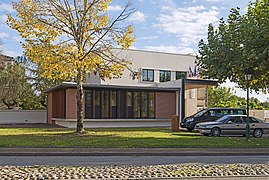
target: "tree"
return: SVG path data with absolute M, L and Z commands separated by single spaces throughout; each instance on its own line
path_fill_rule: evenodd
M 60 79 L 62 80 L 75 78 L 77 85 L 77 133 L 84 133 L 83 120 L 83 115 L 82 102 L 84 94 L 83 89 L 83 84 L 86 73 L 99 73 L 102 78 L 107 78 L 120 77 L 123 71 L 130 63 L 125 59 L 120 58 L 112 52 L 112 47 L 118 47 L 128 49 L 135 40 L 134 32 L 132 26 L 122 28 L 117 25 L 130 16 L 133 10 L 129 4 L 126 5 L 121 13 L 114 19 L 110 20 L 107 13 L 107 8 L 111 0 L 76 0 L 72 1 L 66 0 L 22 0 L 17 3 L 13 3 L 13 7 L 18 13 L 17 18 L 13 17 L 10 14 L 7 21 L 10 27 L 18 31 L 20 35 L 26 42 L 22 44 L 26 54 L 31 60 L 39 65 L 43 76 L 52 79 Z
M 20 99 L 22 91 L 24 74 L 24 70 L 21 64 L 20 64 L 14 63 L 16 64 L 8 65 L 4 68 L 5 69 L 0 70 L 0 99 L 1 101 L 8 109 L 12 109 L 19 106 Z
M 24 66 L 23 63 L 20 63 L 16 61 L 12 62 L 14 63 L 4 66 L 6 67 L 0 70 L 0 103 L 5 105 L 1 107 L 0 108 L 3 109 L 12 109 L 17 108 L 30 110 L 33 109 L 44 109 L 45 107 L 40 104 L 39 96 L 34 90 L 32 85 L 27 79 Z
M 39 109 L 45 109 L 47 106 L 46 94 L 46 90 L 62 82 L 59 80 L 54 80 L 46 78 L 41 76 L 42 73 L 39 65 L 36 63 L 32 61 L 26 56 L 19 56 L 15 58 L 18 62 L 22 63 L 25 69 L 26 73 L 25 79 L 31 86 L 31 88 L 33 92 L 36 97 L 33 97 L 31 98 L 32 104 L 30 107 L 30 108 L 35 107 L 39 107 Z
M 227 22 L 221 19 L 217 28 L 214 28 L 212 24 L 209 24 L 207 41 L 201 40 L 199 43 L 199 54 L 197 57 L 199 66 L 201 67 L 201 75 L 206 78 L 211 78 L 216 79 L 220 82 L 224 82 L 228 79 L 232 82 L 236 83 L 241 87 L 246 88 L 246 82 L 244 78 L 245 71 L 251 71 L 253 75 L 250 85 L 251 88 L 257 91 L 261 89 L 265 92 L 269 90 L 269 46 L 268 47 L 269 39 L 269 0 L 257 0 L 257 1 L 249 3 L 247 13 L 242 15 L 240 13 L 240 9 L 238 8 L 231 9 L 231 13 L 228 17 Z
M 244 108 L 246 104 L 246 100 L 243 98 L 237 97 L 233 92 L 232 93 L 233 89 L 224 87 L 217 87 L 215 88 L 209 88 L 208 91 L 208 106 L 211 107 L 235 107 L 239 108 L 240 107 Z
M 228 107 L 241 108 L 245 108 L 246 106 L 246 100 L 245 98 L 236 96 L 233 92 L 233 89 L 224 87 L 216 87 L 212 88 L 209 88 L 208 91 L 208 107 Z M 249 101 L 250 101 L 249 104 L 250 109 L 254 109 L 259 110 L 268 109 L 268 105 L 267 107 L 265 103 L 260 102 L 257 98 L 252 97 Z

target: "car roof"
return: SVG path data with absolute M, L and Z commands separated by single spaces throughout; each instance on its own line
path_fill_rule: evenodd
M 247 115 L 243 115 L 233 114 L 228 114 L 223 116 L 235 116 L 233 117 L 240 116 L 247 117 Z M 248 116 L 251 117 L 253 116 Z
M 209 109 L 214 109 L 212 110 L 219 109 L 225 109 L 229 110 L 230 109 L 241 110 L 245 110 L 245 108 L 227 108 L 219 107 L 221 108 L 215 107 L 213 108 L 206 108 Z

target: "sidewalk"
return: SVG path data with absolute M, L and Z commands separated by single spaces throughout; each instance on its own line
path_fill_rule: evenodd
M 25 147 L 9 148 L 2 147 L 0 150 L 0 156 L 246 156 L 269 155 L 269 148 L 195 148 L 150 148 L 91 148 L 69 147 L 56 147 L 38 148 L 28 147 L 30 148 Z

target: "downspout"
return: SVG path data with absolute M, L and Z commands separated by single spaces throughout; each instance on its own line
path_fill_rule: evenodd
M 207 84 L 205 94 L 206 97 L 205 102 L 206 100 L 205 105 L 207 109 L 208 107 L 208 86 Z
M 181 89 L 180 93 L 181 91 L 180 97 L 181 95 L 181 99 L 180 101 L 181 103 L 180 110 L 181 108 L 180 113 L 180 121 L 182 122 L 185 117 L 185 79 L 182 79 L 181 82 Z

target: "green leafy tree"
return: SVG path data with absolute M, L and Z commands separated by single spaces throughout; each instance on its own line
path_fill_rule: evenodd
M 236 96 L 233 92 L 234 91 L 232 88 L 220 87 L 217 87 L 213 88 L 209 88 L 208 91 L 208 107 L 229 107 L 242 108 L 246 108 L 246 99 L 243 97 Z M 267 107 L 265 103 L 260 102 L 257 98 L 252 97 L 249 101 L 249 105 L 250 109 L 260 110 L 267 109 L 268 109 L 268 105 Z
M 257 0 L 257 1 L 249 3 L 246 14 L 240 14 L 240 9 L 238 8 L 231 9 L 231 12 L 226 21 L 221 19 L 217 28 L 214 28 L 212 24 L 209 24 L 207 41 L 201 40 L 199 43 L 199 55 L 197 56 L 198 62 L 201 68 L 201 72 L 200 73 L 203 77 L 216 79 L 220 82 L 224 82 L 228 79 L 232 82 L 236 83 L 241 87 L 246 88 L 244 76 L 246 70 L 251 71 L 253 75 L 250 85 L 251 88 L 257 91 L 261 89 L 265 92 L 268 92 L 269 78 L 269 45 L 268 47 L 269 39 L 269 0 Z
M 36 97 L 32 98 L 32 107 L 37 106 L 40 108 L 38 109 L 45 109 L 47 106 L 47 99 L 46 91 L 50 88 L 62 82 L 63 81 L 57 80 L 55 80 L 43 77 L 42 75 L 42 71 L 39 65 L 36 63 L 32 61 L 26 56 L 18 56 L 15 60 L 23 64 L 24 67 L 26 72 L 25 79 L 31 86 L 33 92 L 35 96 Z
M 246 103 L 245 99 L 235 96 L 233 92 L 233 89 L 224 87 L 218 87 L 214 88 L 209 88 L 208 91 L 208 106 L 211 107 L 245 107 Z
M 0 102 L 5 105 L 0 108 L 5 109 L 12 109 L 17 108 L 30 110 L 39 109 L 45 109 L 45 107 L 40 104 L 39 96 L 34 90 L 31 83 L 27 80 L 26 73 L 25 69 L 23 64 L 18 62 L 14 61 L 14 63 L 6 66 L 2 69 L 0 71 Z
M 265 110 L 269 110 L 269 101 L 268 100 L 266 101 L 261 103 Z
M 7 109 L 12 109 L 19 106 L 20 99 L 22 95 L 23 84 L 24 78 L 24 72 L 25 72 L 23 68 L 20 63 L 16 63 L 14 64 L 5 66 L 5 68 L 1 70 L 0 71 L 0 98 L 1 102 L 5 105 Z
M 66 0 L 21 0 L 17 3 L 13 3 L 13 7 L 18 13 L 16 17 L 8 16 L 8 23 L 10 27 L 18 31 L 20 35 L 26 42 L 22 44 L 26 54 L 31 60 L 39 65 L 43 77 L 62 80 L 75 78 L 77 85 L 77 133 L 84 133 L 83 120 L 83 109 L 82 104 L 84 96 L 83 85 L 86 73 L 99 73 L 102 78 L 107 78 L 120 77 L 123 71 L 130 63 L 128 60 L 120 58 L 113 52 L 112 48 L 117 47 L 125 49 L 129 48 L 135 40 L 134 31 L 132 26 L 123 27 L 119 27 L 119 23 L 128 18 L 133 11 L 130 7 L 130 4 L 127 4 L 115 19 L 111 19 L 107 13 L 107 7 L 112 0 L 76 0 L 72 1 Z
M 25 80 L 25 70 L 22 65 L 22 64 L 14 62 L 13 64 L 7 65 L 6 65 L 4 69 L 0 70 L 0 98 L 1 102 L 5 105 L 5 108 L 9 109 L 18 108 L 22 108 L 26 95 L 27 94 L 31 95 L 31 87 Z

